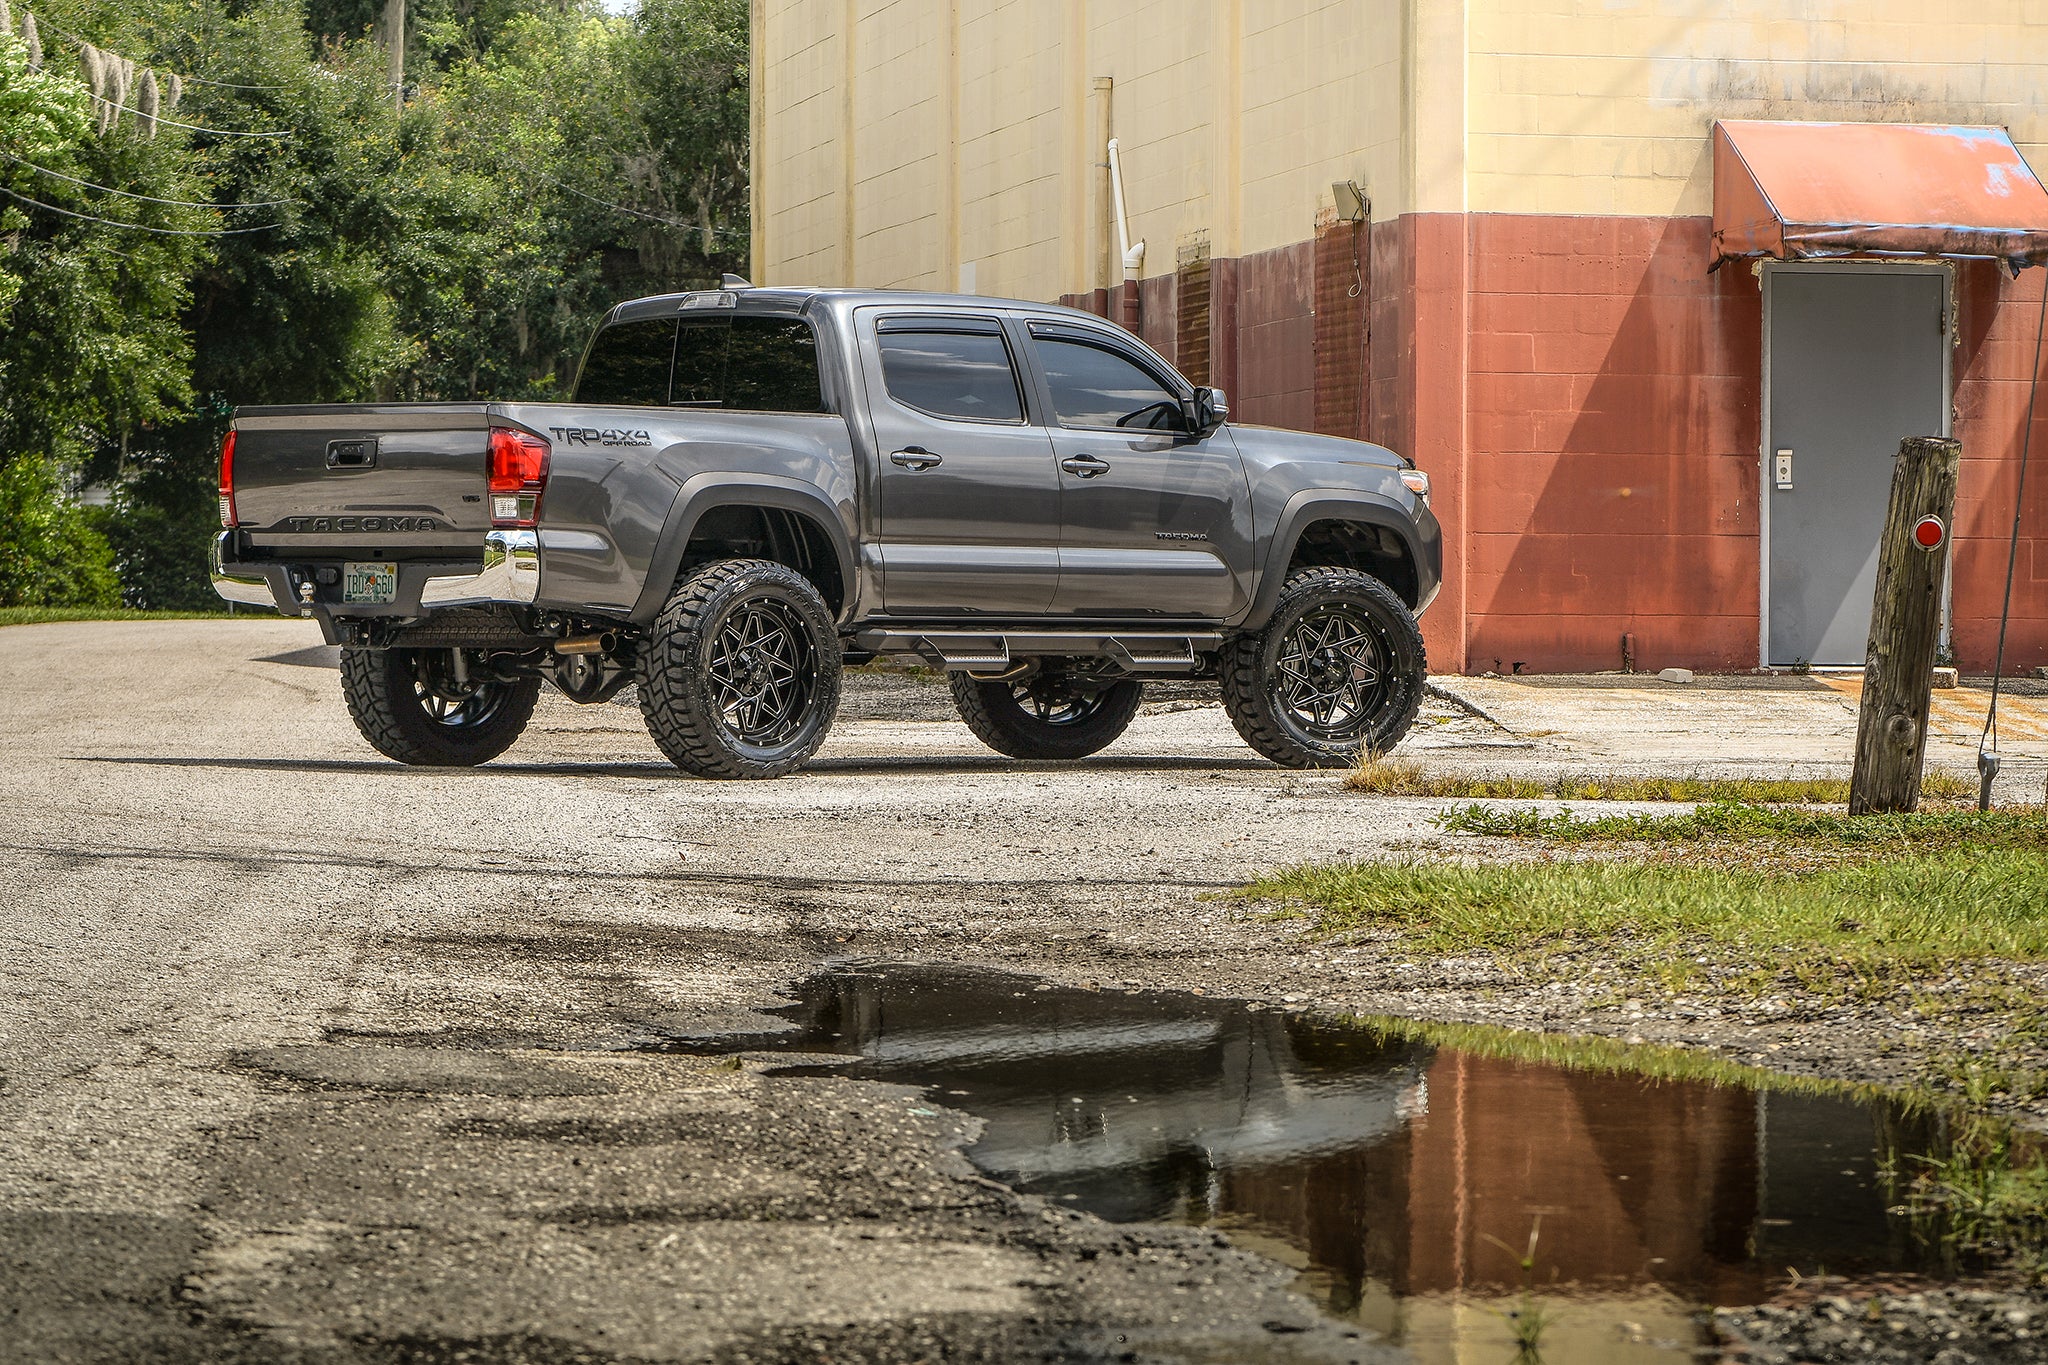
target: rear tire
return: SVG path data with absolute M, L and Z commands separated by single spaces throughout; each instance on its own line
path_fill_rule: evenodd
M 357 728 L 376 750 L 402 763 L 423 766 L 475 766 L 500 755 L 514 743 L 532 717 L 542 683 L 537 677 L 510 681 L 486 677 L 457 681 L 453 649 L 342 649 L 341 674 L 344 697 Z
M 1248 745 L 1275 762 L 1288 767 L 1347 767 L 1364 755 L 1388 752 L 1405 736 L 1419 709 L 1427 674 L 1423 640 L 1413 615 L 1387 585 L 1361 571 L 1335 567 L 1301 569 L 1289 577 L 1270 620 L 1262 629 L 1229 637 L 1222 652 L 1221 691 L 1232 722 Z
M 1043 669 L 1027 681 L 1015 682 L 975 678 L 961 671 L 948 674 L 957 709 L 973 733 L 993 750 L 1014 758 L 1034 760 L 1073 760 L 1090 756 L 1114 742 L 1127 727 L 1142 701 L 1143 684 L 1136 679 L 1091 679 L 1068 668 Z
M 638 657 L 638 698 L 650 735 L 674 764 L 697 777 L 761 780 L 786 775 L 814 755 L 828 734 L 840 700 L 842 658 L 834 621 L 818 590 L 795 570 L 767 559 L 732 559 L 703 564 L 684 578 L 656 620 Z

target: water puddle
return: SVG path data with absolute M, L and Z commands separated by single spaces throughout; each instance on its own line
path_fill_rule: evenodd
M 1516 1324 L 1541 1323 L 1539 1359 L 1600 1365 L 1697 1360 L 1710 1342 L 1698 1308 L 1764 1301 L 1796 1275 L 1876 1277 L 1940 1273 L 1937 1250 L 1888 1209 L 1883 1160 L 1928 1149 L 1936 1119 L 1842 1096 L 1657 1079 L 1484 1056 L 1368 1026 L 1187 995 L 1052 988 L 1027 978 L 973 970 L 887 965 L 836 970 L 806 980 L 781 1013 L 795 1031 L 686 1043 L 690 1051 L 826 1054 L 784 1069 L 914 1084 L 986 1122 L 968 1157 L 994 1178 L 1115 1221 L 1157 1220 L 1211 1226 L 1293 1267 L 1324 1309 L 1406 1347 L 1419 1361 L 1513 1360 Z

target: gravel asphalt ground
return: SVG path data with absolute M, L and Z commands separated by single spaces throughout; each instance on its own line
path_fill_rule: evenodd
M 1263 870 L 1423 841 L 1435 803 L 1346 794 L 1339 775 L 1277 770 L 1242 746 L 1213 700 L 1164 694 L 1110 751 L 1090 763 L 1028 766 L 986 752 L 950 714 L 942 687 L 906 674 L 859 677 L 827 749 L 804 774 L 762 785 L 688 781 L 661 760 L 629 706 L 575 707 L 550 694 L 512 753 L 479 771 L 406 770 L 369 751 L 346 718 L 330 652 L 304 622 L 243 620 L 26 626 L 0 630 L 0 748 L 10 768 L 0 846 L 8 871 L 0 956 L 0 1360 L 477 1361 L 923 1359 L 1376 1360 L 1379 1353 L 1288 1291 L 1291 1272 L 1194 1229 L 1107 1225 L 981 1181 L 959 1155 L 967 1120 L 898 1087 L 767 1075 L 649 1047 L 667 1037 L 774 1026 L 757 1012 L 817 963 L 856 956 L 994 964 L 1060 978 L 1701 1043 L 1847 1079 L 1887 1079 L 1897 1056 L 1863 1043 L 1858 1020 L 1792 1029 L 1770 1017 L 1659 1018 L 1561 997 L 1523 998 L 1485 964 L 1389 962 L 1321 946 L 1221 894 Z M 1595 737 L 1573 741 L 1574 693 L 1501 680 L 1432 703 L 1405 751 L 1477 767 L 1615 765 Z M 1696 745 L 1656 759 L 1687 771 L 1709 768 Z

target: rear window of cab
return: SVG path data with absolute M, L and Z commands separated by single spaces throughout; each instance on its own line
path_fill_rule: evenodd
M 675 407 L 795 413 L 825 412 L 815 334 L 807 321 L 789 317 L 736 315 L 728 311 L 721 316 L 693 316 L 631 320 L 610 324 L 596 335 L 585 358 L 572 402 L 607 406 Z

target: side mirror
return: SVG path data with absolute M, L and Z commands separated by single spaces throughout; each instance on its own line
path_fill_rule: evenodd
M 1221 427 L 1227 419 L 1229 410 L 1226 394 L 1220 388 L 1198 387 L 1193 398 L 1193 426 L 1196 431 L 1205 435 Z

